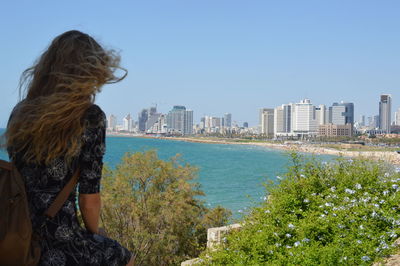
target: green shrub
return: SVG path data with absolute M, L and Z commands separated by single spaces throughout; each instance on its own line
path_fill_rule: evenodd
M 197 169 L 189 165 L 182 165 L 177 156 L 168 161 L 160 160 L 154 150 L 143 153 L 127 154 L 122 158 L 122 162 L 113 170 L 105 168 L 102 184 L 102 210 L 101 217 L 102 225 L 106 230 L 110 237 L 117 240 L 131 251 L 135 259 L 135 265 L 176 265 L 187 259 L 195 257 L 205 248 L 207 239 L 207 228 L 221 226 L 226 223 L 230 215 L 230 211 L 220 207 L 212 209 L 206 208 L 204 202 L 198 198 L 203 195 L 198 183 L 193 182 L 197 173 Z
M 294 153 L 292 157 L 293 164 L 282 178 L 278 177 L 278 183 L 266 185 L 269 199 L 254 209 L 244 220 L 242 230 L 229 234 L 225 242 L 214 252 L 208 251 L 202 256 L 204 264 L 213 265 L 367 265 L 395 251 L 393 243 L 400 235 L 400 179 L 399 168 L 395 169 L 389 166 L 364 160 L 339 159 L 328 163 L 311 159 L 307 160 Z

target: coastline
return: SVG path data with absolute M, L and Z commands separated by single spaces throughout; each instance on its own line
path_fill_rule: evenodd
M 262 147 L 285 151 L 293 151 L 318 155 L 329 155 L 355 158 L 360 157 L 379 161 L 383 161 L 400 167 L 400 154 L 395 152 L 383 151 L 356 151 L 340 150 L 323 147 L 318 144 L 282 144 L 266 142 L 241 142 L 229 141 L 225 139 L 194 138 L 186 137 L 168 137 L 148 136 L 140 134 L 112 133 L 108 133 L 107 136 L 128 137 L 142 138 L 161 139 L 189 142 L 198 143 L 216 144 L 237 145 L 249 145 Z

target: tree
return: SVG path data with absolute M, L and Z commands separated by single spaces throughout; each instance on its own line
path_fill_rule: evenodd
M 178 156 L 174 157 L 167 161 L 160 160 L 154 150 L 142 153 L 127 154 L 122 158 L 122 162 L 113 170 L 106 167 L 104 171 L 102 197 L 103 204 L 101 217 L 102 225 L 110 236 L 132 251 L 137 265 L 173 265 L 187 259 L 197 257 L 201 251 L 205 248 L 207 239 L 206 234 L 208 227 L 221 226 L 227 222 L 231 212 L 221 207 L 213 209 L 206 208 L 204 202 L 198 198 L 204 194 L 200 189 L 199 184 L 193 181 L 197 175 L 197 169 L 187 164 L 182 165 Z

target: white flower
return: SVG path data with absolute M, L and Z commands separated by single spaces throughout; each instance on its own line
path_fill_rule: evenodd
M 297 247 L 301 244 L 300 241 L 298 241 L 294 243 L 294 246 Z
M 270 213 L 270 210 L 266 210 L 265 213 Z
M 346 187 L 345 192 L 349 194 L 354 194 L 355 192 L 355 191 L 347 188 Z
M 381 204 L 385 203 L 385 200 L 380 200 L 379 203 Z
M 397 184 L 393 184 L 392 187 L 393 189 L 397 189 L 399 186 Z
M 310 242 L 310 239 L 306 238 L 305 237 L 302 241 L 307 243 Z
M 294 229 L 296 227 L 294 225 L 290 223 L 288 226 L 290 229 Z
M 335 192 L 336 191 L 336 187 L 334 186 L 333 186 L 329 189 L 333 192 Z
M 385 196 L 389 194 L 389 192 L 390 191 L 386 190 L 381 193 Z
M 286 248 L 288 249 L 293 248 L 291 246 L 287 245 Z
M 280 247 L 282 245 L 280 243 L 276 243 L 275 245 L 276 247 Z
M 355 186 L 356 189 L 362 189 L 362 188 L 361 184 L 357 183 Z
M 361 240 L 357 240 L 357 243 L 360 244 L 363 242 Z
M 324 204 L 326 205 L 325 206 L 329 207 L 333 206 L 333 204 L 328 202 Z
M 311 202 L 307 199 L 304 199 L 303 201 L 304 203 L 308 203 Z
M 385 177 L 389 177 L 390 175 L 390 174 L 386 172 L 384 175 Z
M 292 236 L 292 235 L 288 233 L 285 235 L 287 238 L 291 238 Z
M 364 226 L 362 225 L 361 225 L 358 227 L 362 230 L 364 230 Z
M 275 177 L 279 180 L 282 180 L 282 177 L 278 176 Z
M 303 174 L 301 174 L 300 177 L 304 178 L 307 177 Z
M 367 256 L 363 256 L 361 259 L 364 261 L 369 261 L 370 259 L 371 258 Z
M 374 207 L 379 208 L 381 206 L 378 204 L 373 204 Z

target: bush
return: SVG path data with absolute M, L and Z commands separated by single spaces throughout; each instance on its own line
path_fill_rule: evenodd
M 170 265 L 177 264 L 187 259 L 197 257 L 206 245 L 207 237 L 207 227 L 221 226 L 227 222 L 230 212 L 220 207 L 213 209 L 207 209 L 199 197 L 203 195 L 198 183 L 193 182 L 197 169 L 189 165 L 182 165 L 177 156 L 168 161 L 159 160 L 155 151 L 150 151 L 144 153 L 126 154 L 114 171 L 105 167 L 102 185 L 102 212 L 101 217 L 102 225 L 106 230 L 110 237 L 117 240 L 123 245 L 133 252 L 136 265 Z
M 226 241 L 214 252 L 208 251 L 202 256 L 205 264 L 220 265 L 369 265 L 374 261 L 394 252 L 393 242 L 400 236 L 400 192 L 400 179 L 399 168 L 395 169 L 385 165 L 363 160 L 347 160 L 342 158 L 330 163 L 320 162 L 313 159 L 308 160 L 292 154 L 293 165 L 279 183 L 266 185 L 270 198 L 254 210 L 243 220 L 243 230 L 229 234 Z

